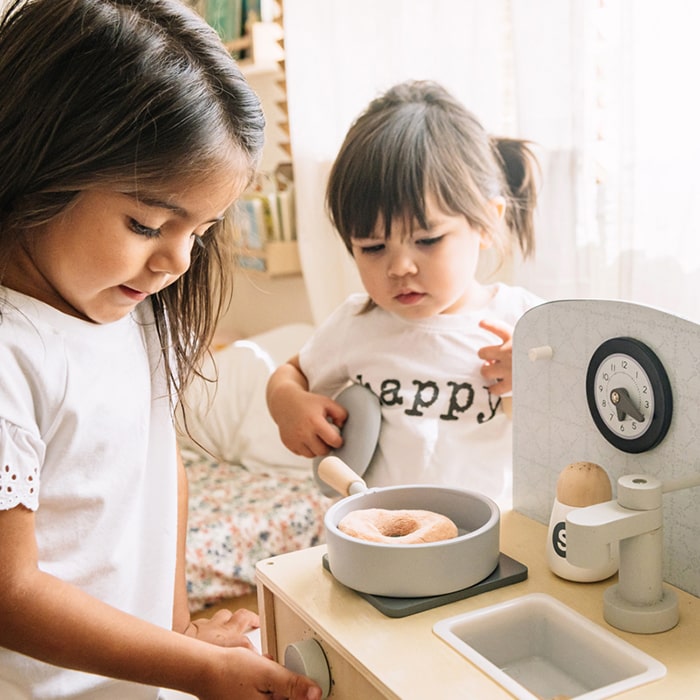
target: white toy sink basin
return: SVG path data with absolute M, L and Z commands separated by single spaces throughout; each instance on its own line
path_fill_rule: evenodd
M 523 596 L 492 606 L 440 621 L 433 626 L 434 633 L 495 680 L 519 700 L 549 700 L 558 696 L 580 700 L 600 700 L 665 676 L 665 666 L 645 653 L 546 594 L 535 593 Z

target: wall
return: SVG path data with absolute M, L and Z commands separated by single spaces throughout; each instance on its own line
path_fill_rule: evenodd
M 219 325 L 218 340 L 222 342 L 256 334 L 283 324 L 300 322 L 313 323 L 303 279 L 301 275 L 275 278 L 270 278 L 262 274 L 242 270 L 237 271 L 234 282 L 234 291 L 232 305 Z

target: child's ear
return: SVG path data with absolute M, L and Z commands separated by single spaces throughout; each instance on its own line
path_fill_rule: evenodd
M 490 207 L 492 207 L 496 218 L 496 222 L 500 224 L 505 215 L 506 205 L 505 197 L 498 196 L 491 199 L 488 203 Z M 494 245 L 494 241 L 492 233 L 482 229 L 480 236 L 481 236 L 480 246 L 481 250 L 490 248 Z
M 502 196 L 496 196 L 489 201 L 489 204 L 494 207 L 496 216 L 499 221 L 503 219 L 506 209 L 506 199 Z

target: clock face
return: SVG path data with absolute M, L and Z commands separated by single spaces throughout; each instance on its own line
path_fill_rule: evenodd
M 622 451 L 633 453 L 643 452 L 656 446 L 665 436 L 670 424 L 672 412 L 672 397 L 669 380 L 664 367 L 653 351 L 643 343 L 633 338 L 619 337 L 607 340 L 594 352 L 589 363 L 586 380 L 587 400 L 592 417 L 599 431 L 609 442 Z

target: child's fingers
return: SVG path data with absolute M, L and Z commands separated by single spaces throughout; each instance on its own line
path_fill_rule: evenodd
M 487 382 L 494 383 L 503 379 L 505 373 L 500 363 L 484 363 L 481 368 L 481 375 Z
M 325 407 L 326 417 L 326 422 L 322 425 L 318 431 L 318 438 L 328 447 L 332 449 L 336 449 L 342 446 L 343 442 L 341 434 L 341 429 L 347 418 L 347 410 L 334 401 L 329 400 Z M 314 454 L 326 454 L 318 451 Z
M 494 333 L 502 342 L 498 344 L 485 346 L 479 349 L 477 354 L 479 358 L 489 363 L 510 361 L 512 349 L 511 345 L 513 327 L 500 321 L 482 320 L 479 325 L 490 332 Z
M 277 663 L 268 664 L 267 676 L 262 687 L 258 690 L 264 695 L 272 695 L 273 700 L 321 700 L 321 690 L 315 682 L 306 676 L 300 675 L 289 670 Z
M 339 428 L 329 421 L 323 421 L 303 437 L 303 443 L 299 453 L 303 456 L 310 457 L 325 456 L 333 449 L 339 448 L 343 443 Z
M 492 333 L 498 337 L 504 342 L 509 341 L 512 337 L 513 331 L 513 327 L 510 325 L 500 321 L 491 319 L 483 319 L 479 324 L 480 327 Z
M 504 352 L 503 349 L 503 345 L 495 345 L 493 346 L 485 346 L 479 349 L 477 353 L 478 357 L 483 360 L 488 364 L 502 361 Z
M 327 447 L 331 449 L 336 449 L 342 446 L 343 442 L 342 436 L 339 428 L 334 424 L 329 422 L 319 433 L 319 440 Z M 316 452 L 316 454 L 323 454 L 320 452 Z
M 221 647 L 243 647 L 253 650 L 255 647 L 245 633 L 259 626 L 259 619 L 256 613 L 246 610 L 232 612 L 228 610 L 220 610 L 209 619 L 205 618 L 196 619 L 191 622 L 186 632 L 187 636 L 195 637 L 200 640 Z
M 502 396 L 511 393 L 512 389 L 512 383 L 501 380 L 493 383 L 489 385 L 488 390 L 491 395 L 498 396 Z
M 509 340 L 500 345 L 488 346 L 483 347 L 478 350 L 477 354 L 480 359 L 484 360 L 486 364 L 501 363 L 506 363 L 510 366 L 512 362 L 512 350 L 510 342 Z
M 338 403 L 334 401 L 330 401 L 326 407 L 326 412 L 327 416 L 333 424 L 339 428 L 341 428 L 347 419 L 348 414 L 346 409 Z
M 478 350 L 478 357 L 484 361 L 481 371 L 482 376 L 490 382 L 489 393 L 498 396 L 509 393 L 512 389 L 512 339 L 513 327 L 508 324 L 495 320 L 482 320 L 479 326 L 495 335 L 503 342 L 483 347 Z
M 247 609 L 241 608 L 232 612 L 226 609 L 218 611 L 211 617 L 212 621 L 217 621 L 235 631 L 241 633 L 247 632 L 260 626 L 260 620 L 257 614 Z

